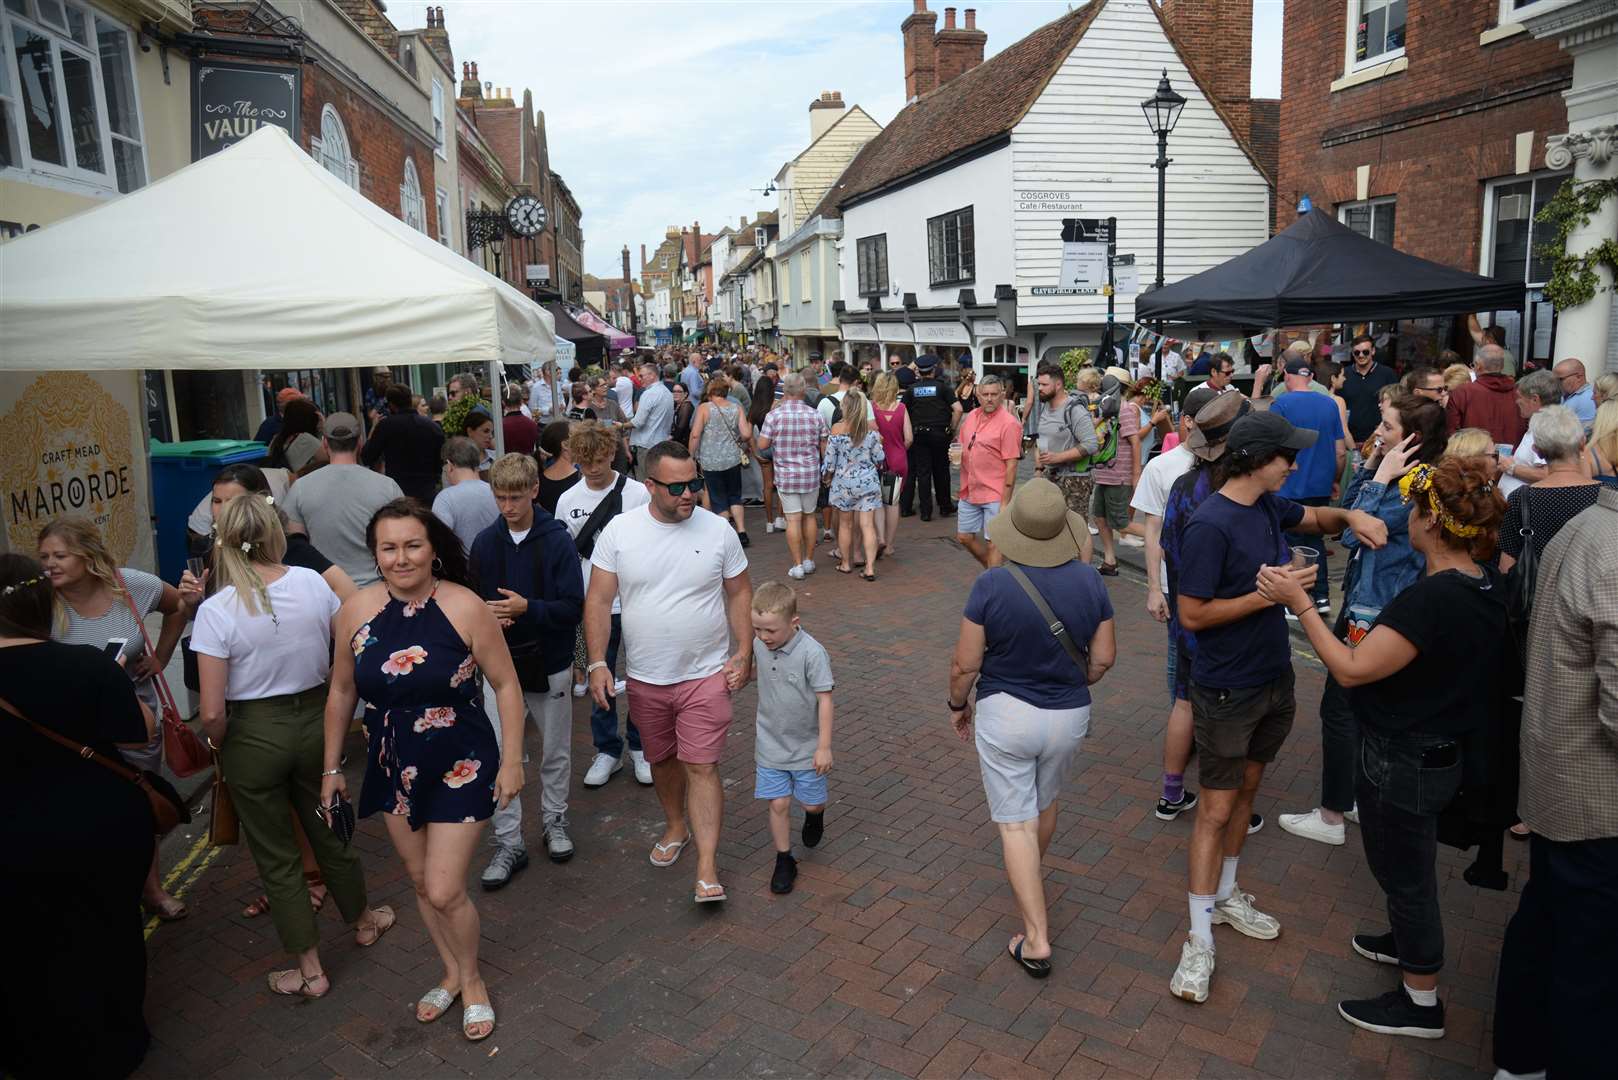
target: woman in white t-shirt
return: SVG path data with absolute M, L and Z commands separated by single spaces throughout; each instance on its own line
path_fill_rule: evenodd
M 326 582 L 311 569 L 282 566 L 287 541 L 273 506 L 259 494 L 243 494 L 226 503 L 215 518 L 217 591 L 197 611 L 192 641 L 198 660 L 201 694 L 201 721 L 230 789 L 243 834 L 263 880 L 271 915 L 284 948 L 297 956 L 298 967 L 269 973 L 268 986 L 274 994 L 321 997 L 331 988 L 318 954 L 319 936 L 291 817 L 296 814 L 330 892 L 346 921 L 355 924 L 357 945 L 371 946 L 396 922 L 392 909 L 369 907 L 358 853 L 341 843 L 320 814 L 325 707 L 331 663 L 332 620 L 341 603 Z

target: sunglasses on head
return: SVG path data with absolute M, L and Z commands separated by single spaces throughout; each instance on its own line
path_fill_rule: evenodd
M 647 477 L 652 483 L 664 488 L 673 496 L 678 497 L 690 492 L 694 494 L 702 492 L 705 486 L 705 477 L 700 475 L 689 481 L 666 483 L 651 477 Z

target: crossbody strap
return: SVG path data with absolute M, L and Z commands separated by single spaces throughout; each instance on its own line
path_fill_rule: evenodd
M 61 745 L 81 758 L 93 761 L 126 780 L 140 784 L 144 779 L 139 773 L 125 765 L 118 763 L 88 746 L 78 743 L 29 719 L 4 698 L 0 698 L 0 709 L 14 716 L 26 724 L 37 733 Z
M 1079 669 L 1081 680 L 1088 686 L 1088 667 L 1087 650 L 1081 649 L 1064 624 L 1055 614 L 1037 588 L 1019 565 L 1008 561 L 1003 564 L 1034 604 L 1053 635 Z
M 142 636 L 145 654 L 155 660 L 155 651 L 141 615 L 135 605 L 132 594 L 127 585 L 120 570 L 115 570 L 117 580 L 133 619 Z M 164 674 L 161 670 L 154 670 L 152 677 L 157 688 L 160 705 L 166 714 L 178 718 L 180 714 Z

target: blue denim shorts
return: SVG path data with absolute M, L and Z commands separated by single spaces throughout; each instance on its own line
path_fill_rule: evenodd
M 999 501 L 982 504 L 974 503 L 961 499 L 957 505 L 957 533 L 962 535 L 985 536 L 988 524 L 1000 511 L 1001 505 Z
M 814 769 L 787 771 L 756 765 L 755 799 L 774 799 L 793 795 L 802 806 L 824 806 L 828 799 L 828 783 L 826 775 L 817 774 Z

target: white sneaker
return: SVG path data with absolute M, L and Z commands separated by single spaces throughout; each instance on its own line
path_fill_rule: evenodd
M 784 516 L 779 516 L 772 522 L 773 528 L 777 531 L 785 531 L 787 527 L 787 523 Z
M 772 534 L 776 531 L 776 527 L 774 521 L 766 522 L 765 530 L 766 534 Z
M 1145 546 L 1145 542 L 1142 538 L 1129 534 L 1123 534 L 1117 539 L 1120 545 L 1140 548 Z
M 628 754 L 631 760 L 636 781 L 643 786 L 651 786 L 654 782 L 651 767 L 645 756 L 643 751 L 629 749 Z
M 620 770 L 622 766 L 622 759 L 598 752 L 594 757 L 590 766 L 583 780 L 583 785 L 588 788 L 598 788 L 604 786 L 613 774 Z
M 833 531 L 829 529 L 822 529 L 821 538 L 824 541 L 831 541 L 835 539 L 835 535 Z
M 623 696 L 626 690 L 627 684 L 625 680 L 615 680 L 614 687 L 614 696 Z
M 586 696 L 588 692 L 588 685 L 584 683 L 574 683 L 572 689 L 572 695 L 576 698 L 582 698 Z
M 1170 990 L 1173 995 L 1194 1003 L 1202 1003 L 1208 999 L 1210 979 L 1215 967 L 1215 951 L 1193 936 L 1189 936 L 1182 947 L 1181 959 L 1171 979 Z
M 810 574 L 814 573 L 816 569 L 816 563 L 811 559 L 806 559 L 802 565 L 805 573 Z
M 1305 813 L 1280 814 L 1278 820 L 1283 830 L 1304 838 L 1339 847 L 1345 843 L 1345 826 L 1341 824 L 1332 825 L 1323 820 L 1319 807 Z
M 1267 914 L 1260 912 L 1252 906 L 1253 895 L 1243 893 L 1238 886 L 1229 898 L 1215 903 L 1212 914 L 1212 923 L 1228 925 L 1247 936 L 1261 940 L 1270 940 L 1278 937 L 1281 928 L 1278 920 Z
M 803 564 L 798 564 L 790 568 L 787 572 L 787 576 L 795 580 L 802 580 L 806 575 Z
M 1344 813 L 1344 817 L 1346 821 L 1351 822 L 1357 825 L 1360 824 L 1360 815 L 1356 804 L 1351 810 Z
M 1090 535 L 1095 536 L 1099 536 L 1099 530 L 1097 526 L 1090 525 L 1088 527 Z

